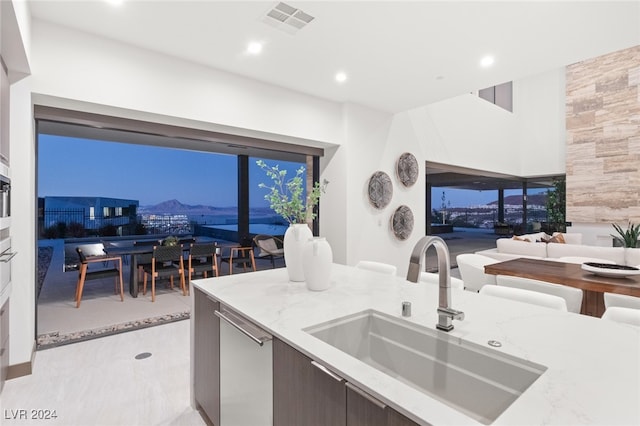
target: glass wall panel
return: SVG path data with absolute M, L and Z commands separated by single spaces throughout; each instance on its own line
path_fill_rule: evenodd
M 269 188 L 264 188 L 260 187 L 260 183 L 270 187 L 278 184 L 271 179 L 262 168 L 258 166 L 257 161 L 263 161 L 268 168 L 278 167 L 280 173 L 284 172 L 283 182 L 287 182 L 296 176 L 297 172 L 301 170 L 300 177 L 302 179 L 303 199 L 306 199 L 307 189 L 307 168 L 305 162 L 298 162 L 268 159 L 264 159 L 256 157 L 250 157 L 249 162 L 249 204 L 250 208 L 249 213 L 250 219 L 249 230 L 251 234 L 264 234 L 280 236 L 284 234 L 288 226 L 288 222 L 272 210 L 270 206 L 270 202 L 265 198 L 270 192 Z

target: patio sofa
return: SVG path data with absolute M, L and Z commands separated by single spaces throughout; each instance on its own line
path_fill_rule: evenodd
M 582 235 L 578 233 L 554 233 L 554 237 L 560 234 L 565 242 L 543 242 L 542 237 L 547 234 L 538 233 L 509 238 L 500 238 L 496 240 L 496 248 L 478 251 L 476 253 L 502 261 L 525 257 L 531 258 L 552 260 L 567 257 L 607 260 L 616 264 L 634 266 L 640 266 L 640 249 L 629 249 L 621 247 L 611 247 L 582 245 Z

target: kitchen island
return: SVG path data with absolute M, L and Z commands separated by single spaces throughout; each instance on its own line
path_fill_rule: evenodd
M 215 410 L 219 410 L 219 392 L 209 389 L 214 386 L 213 379 L 225 367 L 215 367 L 220 330 L 206 328 L 207 324 L 215 324 L 212 306 L 226 306 L 273 336 L 275 342 L 281 343 L 318 364 L 339 379 L 387 407 L 407 421 L 399 424 L 486 424 L 349 355 L 311 335 L 305 329 L 334 319 L 368 310 L 374 310 L 405 321 L 435 330 L 438 294 L 436 285 L 422 283 L 414 284 L 400 278 L 333 264 L 330 289 L 322 292 L 310 292 L 303 283 L 289 282 L 285 269 L 279 269 L 192 281 L 192 403 L 216 424 Z M 640 424 L 640 329 L 577 314 L 556 311 L 452 288 L 452 307 L 465 313 L 464 321 L 454 321 L 455 328 L 446 336 L 487 347 L 489 341 L 500 342 L 501 346 L 492 350 L 544 366 L 546 370 L 511 404 L 491 423 L 508 425 L 573 424 Z M 274 342 L 274 400 L 280 398 L 277 381 L 281 381 Z M 412 302 L 412 316 L 401 317 L 401 304 L 406 301 Z M 274 416 L 278 415 L 281 404 L 274 402 Z M 202 401 L 211 398 L 209 406 Z M 312 418 L 308 424 L 316 424 Z

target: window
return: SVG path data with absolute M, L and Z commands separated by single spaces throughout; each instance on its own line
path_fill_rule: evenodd
M 512 89 L 512 82 L 509 82 L 494 86 L 479 90 L 478 94 L 480 98 L 484 99 L 508 111 L 513 112 Z

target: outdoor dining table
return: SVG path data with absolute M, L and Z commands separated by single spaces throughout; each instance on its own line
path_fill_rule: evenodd
M 138 266 L 138 258 L 140 255 L 153 253 L 153 245 L 148 244 L 148 245 L 116 246 L 110 246 L 104 247 L 104 252 L 111 256 L 123 256 L 130 255 L 129 290 L 132 297 L 137 298 L 138 296 L 138 276 L 137 272 Z M 222 249 L 234 247 L 238 247 L 238 243 L 231 243 L 223 244 L 216 243 L 216 245 Z M 182 249 L 188 250 L 189 246 L 185 245 Z

